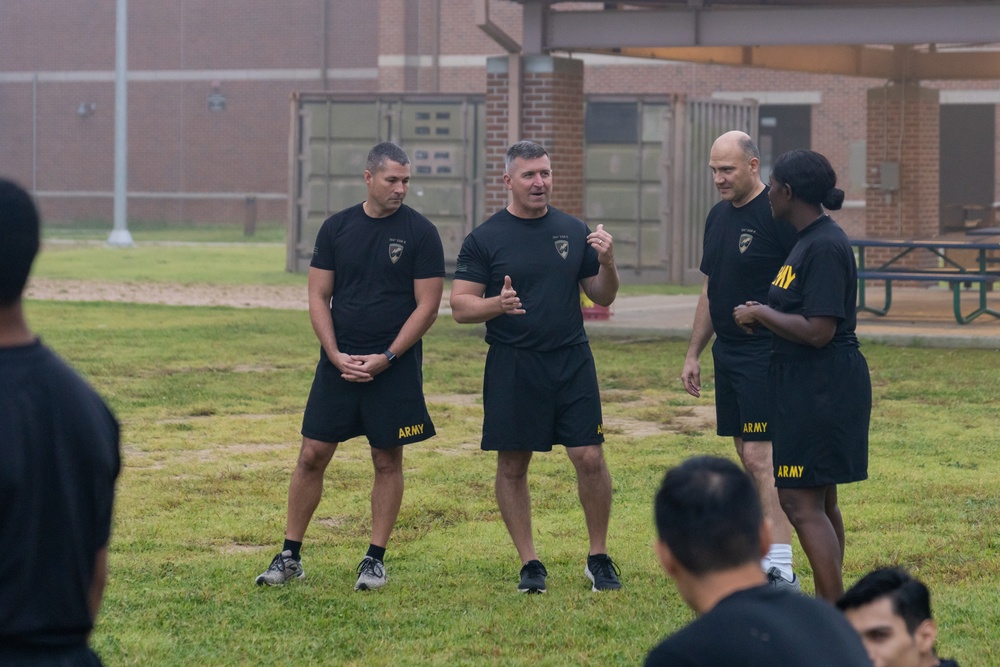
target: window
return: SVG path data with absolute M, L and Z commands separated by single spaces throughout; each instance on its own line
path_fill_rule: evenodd
M 614 144 L 625 143 L 634 144 L 638 142 L 638 106 L 636 102 L 591 102 L 587 104 L 585 123 L 585 139 L 588 144 Z

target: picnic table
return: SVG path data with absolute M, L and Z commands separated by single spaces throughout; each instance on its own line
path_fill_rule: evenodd
M 982 238 L 887 239 L 856 238 L 849 240 L 857 252 L 858 278 L 858 310 L 882 316 L 888 314 L 892 301 L 892 281 L 947 283 L 952 288 L 954 313 L 957 323 L 964 326 L 984 313 L 1000 319 L 1000 312 L 989 307 L 987 299 L 994 283 L 1000 280 L 1000 257 L 993 254 L 1000 251 L 1000 239 L 987 237 L 993 233 L 1000 234 L 1000 228 L 985 228 L 968 235 Z M 929 252 L 938 258 L 937 267 L 907 267 L 901 260 L 911 254 Z M 884 304 L 880 307 L 867 304 L 866 281 L 883 281 L 885 292 Z M 961 293 L 963 285 L 978 286 L 978 307 L 967 314 L 962 312 Z M 887 248 L 897 250 L 889 259 L 876 266 L 867 266 L 865 253 L 867 248 Z M 958 262 L 948 255 L 948 251 L 974 251 L 976 259 L 974 265 L 968 266 Z

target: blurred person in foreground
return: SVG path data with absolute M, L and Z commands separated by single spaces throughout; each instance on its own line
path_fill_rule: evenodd
M 649 653 L 645 663 L 647 667 L 746 665 L 774 665 L 784 667 L 861 667 L 870 665 L 858 635 L 831 604 L 771 585 L 760 567 L 760 559 L 770 546 L 770 534 L 753 481 L 740 467 L 727 459 L 703 456 L 690 459 L 667 472 L 655 499 L 654 508 L 657 536 L 654 549 L 664 570 L 674 581 L 681 597 L 699 618 L 664 640 Z
M 843 593 L 842 572 L 846 541 L 844 525 L 838 501 L 838 485 L 868 479 L 868 437 L 872 397 L 869 370 L 856 336 L 857 271 L 853 249 L 846 234 L 825 211 L 840 209 L 845 193 L 836 187 L 837 177 L 827 158 L 813 151 L 797 150 L 781 154 L 772 166 L 768 195 L 774 218 L 788 221 L 798 232 L 798 241 L 770 286 L 767 305 L 753 301 L 735 307 L 733 317 L 749 334 L 763 326 L 774 334 L 768 381 L 774 426 L 773 461 L 779 500 L 795 531 L 812 567 L 816 595 L 833 604 Z
M 29 193 L 12 182 L 0 179 L 0 463 L 0 540 L 11 557 L 8 572 L 0 580 L 0 665 L 53 666 L 101 665 L 99 658 L 89 649 L 88 640 L 99 611 L 107 578 L 108 550 L 116 480 L 120 471 L 119 425 L 110 410 L 89 384 L 38 339 L 28 326 L 22 308 L 22 296 L 32 264 L 40 245 L 40 219 Z
M 875 667 L 959 667 L 955 661 L 938 659 L 935 647 L 938 631 L 931 614 L 930 593 L 926 585 L 899 568 L 880 568 L 866 575 L 845 592 L 836 604 L 859 635 Z

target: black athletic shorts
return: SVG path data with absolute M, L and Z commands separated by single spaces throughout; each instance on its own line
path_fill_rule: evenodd
M 342 378 L 340 373 L 322 351 L 305 410 L 301 433 L 305 437 L 325 442 L 338 443 L 364 434 L 372 447 L 386 449 L 425 440 L 436 434 L 425 403 L 422 384 L 421 348 L 419 343 L 398 358 L 395 364 L 365 383 L 350 382 Z
M 595 366 L 589 343 L 574 345 L 547 352 L 539 352 L 495 343 L 490 346 L 484 371 L 484 421 L 481 448 L 487 450 L 550 452 L 555 443 L 570 447 L 601 444 L 604 440 L 601 406 Z
M 770 426 L 771 408 L 767 386 L 772 344 L 770 338 L 754 339 L 748 336 L 747 341 L 738 343 L 717 339 L 712 347 L 715 372 L 717 435 L 739 437 L 746 441 L 768 441 L 772 439 Z
M 853 482 L 867 479 L 868 451 L 868 436 L 871 408 L 871 384 L 866 360 L 857 348 L 841 348 L 794 356 L 775 356 L 772 360 L 769 379 L 774 398 L 774 418 L 773 457 L 776 485 L 780 488 L 812 487 Z

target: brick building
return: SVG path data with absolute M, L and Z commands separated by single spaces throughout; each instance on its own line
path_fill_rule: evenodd
M 290 96 L 298 90 L 342 93 L 497 94 L 513 46 L 522 40 L 522 5 L 508 0 L 306 0 L 225 2 L 202 0 L 132 0 L 129 6 L 128 92 L 128 210 L 130 219 L 242 223 L 251 197 L 260 219 L 284 221 L 288 218 Z M 995 174 L 1000 142 L 1000 80 L 925 82 L 907 87 L 877 79 L 584 54 L 556 54 L 549 71 L 527 71 L 522 105 L 529 108 L 538 95 L 564 95 L 564 105 L 578 109 L 587 100 L 623 101 L 653 95 L 756 99 L 760 105 L 759 144 L 770 157 L 792 146 L 806 146 L 827 154 L 837 170 L 848 199 L 838 218 L 850 232 L 868 232 L 892 234 L 904 220 L 923 214 L 928 233 L 935 232 L 939 189 L 942 216 L 990 216 L 1000 195 Z M 115 0 L 12 0 L 0 4 L 0 172 L 33 188 L 49 221 L 110 220 L 112 211 L 115 48 Z M 520 135 L 549 142 L 560 174 L 555 195 L 569 211 L 581 212 L 584 158 L 570 147 L 588 142 L 584 127 L 549 117 L 522 124 Z M 890 194 L 870 187 L 880 162 L 927 165 L 926 169 L 903 170 L 902 178 L 918 178 L 929 196 L 892 206 Z M 495 158 L 514 136 L 500 129 L 487 138 L 486 211 L 502 204 Z M 958 137 L 931 151 L 897 129 L 917 122 L 929 136 Z M 960 188 L 971 179 L 983 182 L 974 202 Z M 583 92 L 563 86 L 568 77 L 583 77 Z M 871 141 L 882 141 L 882 159 L 872 161 Z M 974 147 L 983 157 L 972 163 L 961 157 Z

